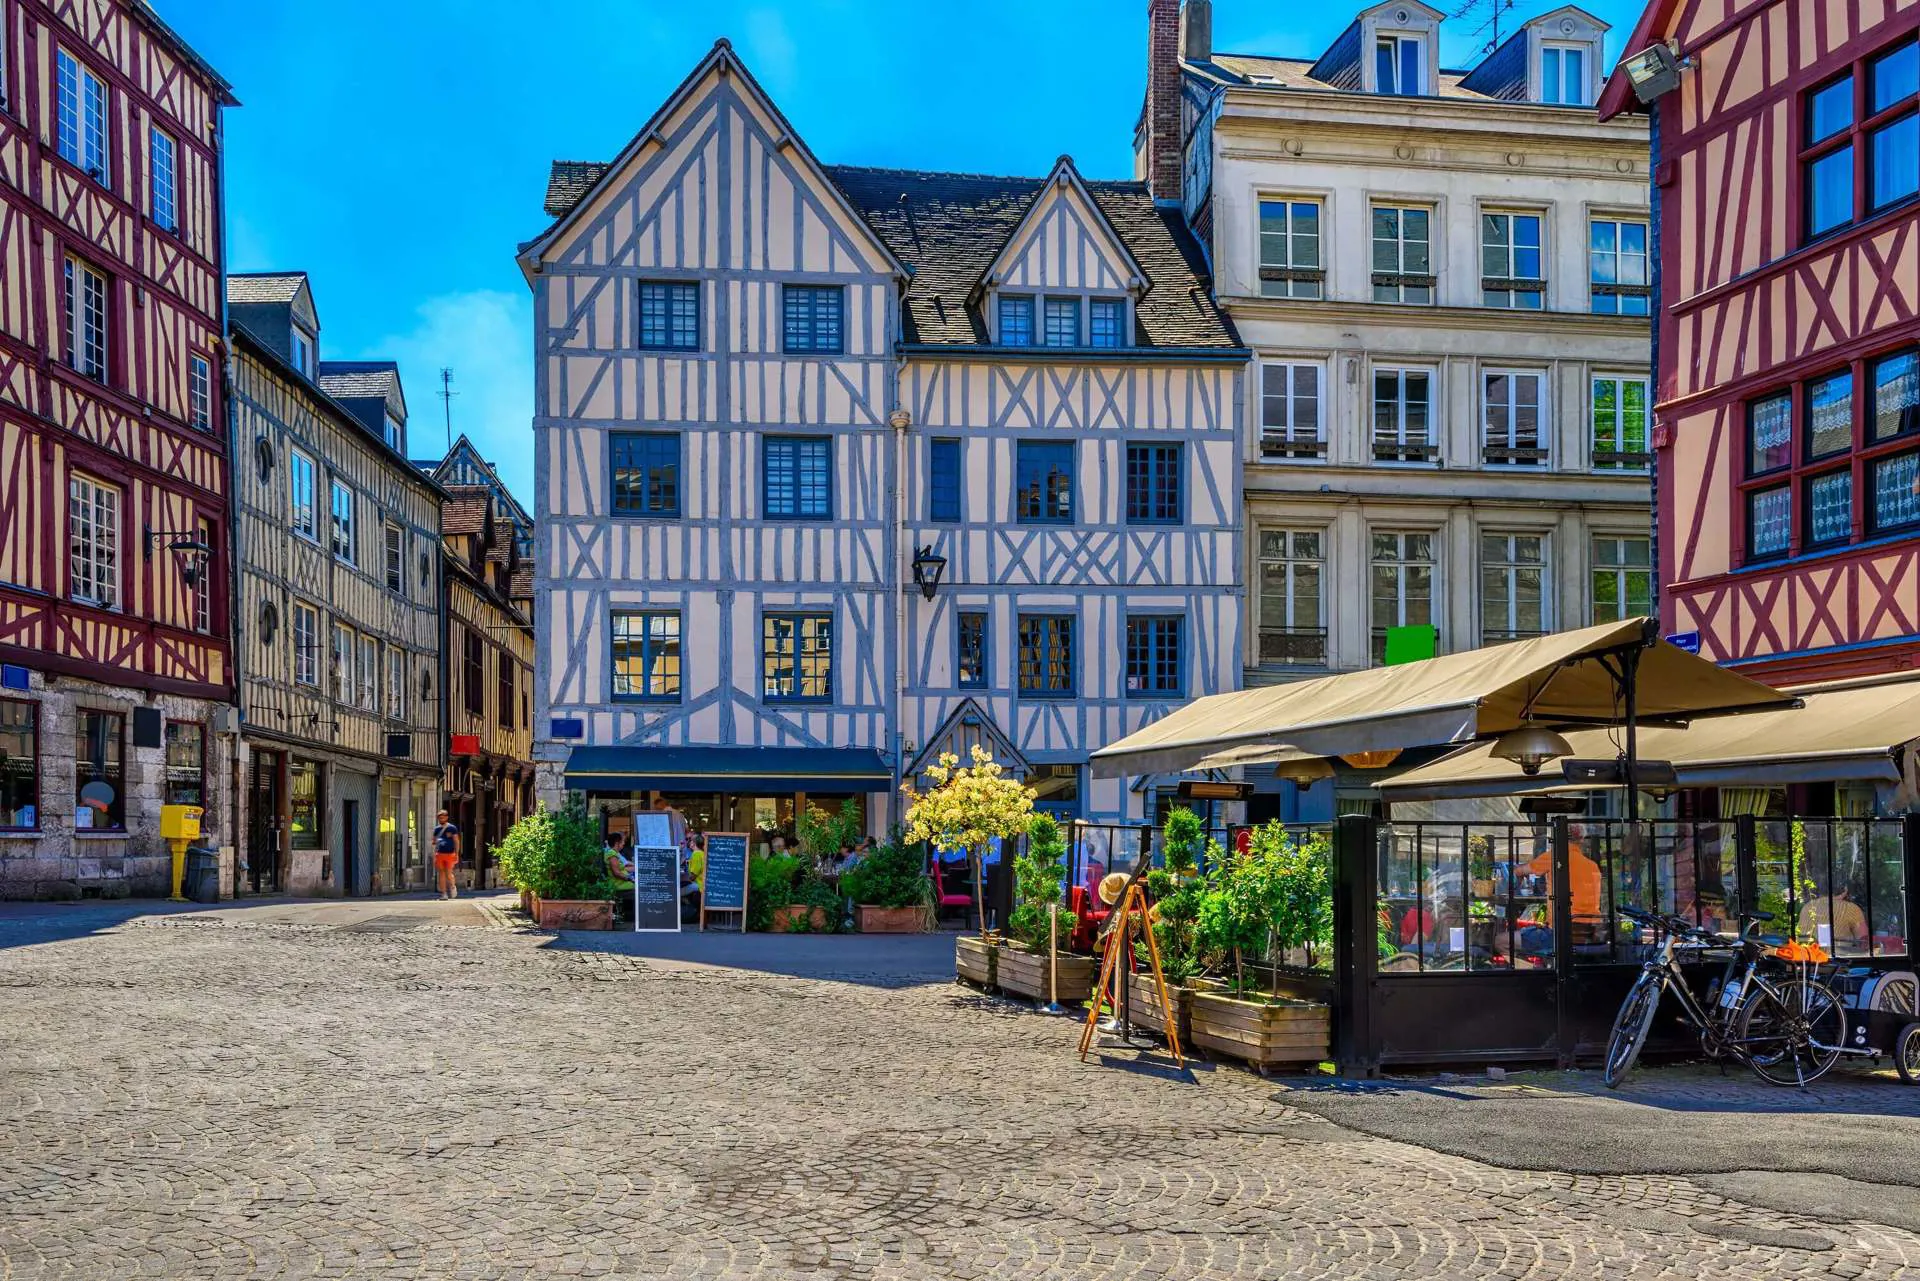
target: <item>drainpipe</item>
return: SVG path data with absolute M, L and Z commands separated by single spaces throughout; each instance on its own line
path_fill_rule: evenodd
M 225 632 L 230 654 L 229 667 L 234 684 L 235 731 L 229 744 L 229 809 L 228 830 L 234 852 L 234 898 L 241 897 L 241 856 L 244 851 L 249 869 L 256 852 L 251 849 L 242 826 L 242 771 L 239 754 L 246 728 L 243 716 L 244 652 L 238 625 L 242 607 L 240 559 L 238 552 L 237 476 L 241 465 L 235 391 L 236 383 L 225 282 L 230 250 L 229 224 L 225 216 L 227 160 L 224 144 L 224 106 L 216 99 L 213 104 L 217 187 L 213 210 L 219 226 L 220 261 L 217 282 L 222 405 L 228 445 L 226 490 L 228 607 Z M 276 866 L 276 887 L 280 887 Z
M 907 533 L 905 473 L 907 439 L 912 420 L 906 408 L 896 408 L 889 414 L 889 424 L 894 430 L 894 449 L 892 485 L 894 502 L 894 580 L 895 618 L 893 726 L 892 743 L 894 759 L 893 786 L 889 801 L 890 815 L 900 805 L 904 765 L 904 698 L 907 679 Z M 896 390 L 904 372 L 903 360 L 896 363 Z

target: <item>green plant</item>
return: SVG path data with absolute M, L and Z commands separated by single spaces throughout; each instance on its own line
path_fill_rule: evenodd
M 752 930 L 766 930 L 771 928 L 774 910 L 793 904 L 797 878 L 801 867 L 801 859 L 796 855 L 776 854 L 753 858 L 749 861 L 748 882 L 747 929 Z
M 1164 827 L 1163 866 L 1147 873 L 1147 892 L 1152 904 L 1150 918 L 1163 974 L 1169 984 L 1185 984 L 1203 970 L 1199 947 L 1198 924 L 1206 883 L 1201 879 L 1196 855 L 1204 839 L 1210 866 L 1220 866 L 1226 856 L 1217 842 L 1205 837 L 1201 819 L 1190 810 L 1178 807 L 1169 813 Z M 1144 960 L 1148 955 L 1143 943 L 1135 944 L 1136 956 Z
M 789 911 L 786 921 L 787 933 L 807 933 L 816 932 L 812 922 L 812 909 L 822 909 L 825 925 L 817 932 L 831 933 L 837 930 L 843 901 L 839 893 L 811 871 L 802 870 L 786 902 L 776 906 L 787 906 L 798 910 Z
M 1797 940 L 1799 936 L 1799 921 L 1792 911 L 1793 903 L 1805 904 L 1817 895 L 1817 885 L 1809 874 L 1805 823 L 1796 821 L 1789 824 L 1787 848 L 1784 852 L 1770 834 L 1779 825 L 1769 822 L 1755 823 L 1756 902 L 1759 910 L 1773 914 L 1776 922 L 1772 929 Z
M 1489 840 L 1485 835 L 1473 835 L 1468 842 L 1469 878 L 1478 881 L 1492 880 L 1494 876 L 1494 861 Z
M 1006 933 L 1036 951 L 1046 949 L 1050 935 L 1050 908 L 1062 904 L 1067 845 L 1053 816 L 1037 812 L 1028 819 L 1026 848 L 1014 857 L 1015 904 L 1007 920 Z M 1061 906 L 1058 930 L 1061 935 L 1070 934 L 1078 919 Z
M 801 852 L 817 865 L 838 858 L 843 849 L 855 845 L 864 835 L 864 821 L 855 802 L 850 799 L 844 802 L 837 813 L 810 804 L 796 816 L 796 836 Z
M 560 900 L 607 898 L 625 890 L 608 879 L 600 830 L 588 812 L 584 798 L 576 793 L 557 812 L 543 808 L 523 817 L 492 850 L 508 883 L 544 898 Z
M 971 861 L 982 935 L 986 930 L 980 856 L 982 847 L 991 839 L 1012 839 L 1025 831 L 1036 793 L 1018 781 L 1004 776 L 1004 770 L 984 747 L 977 744 L 971 748 L 971 764 L 962 766 L 955 754 L 945 753 L 925 771 L 934 786 L 923 794 L 908 783 L 901 788 L 906 805 L 907 840 L 926 841 L 943 853 L 966 853 Z
M 1332 935 L 1331 850 L 1324 834 L 1300 841 L 1276 821 L 1254 830 L 1245 856 L 1215 865 L 1199 903 L 1198 929 L 1202 950 L 1230 956 L 1234 972 L 1233 985 L 1236 991 L 1247 990 L 1243 964 L 1247 955 L 1283 955 L 1288 949 L 1305 948 L 1311 953 L 1330 944 Z
M 843 894 L 859 905 L 889 908 L 924 906 L 932 903 L 932 882 L 926 871 L 923 854 L 918 847 L 908 846 L 898 828 L 883 843 L 877 846 L 840 877 L 840 884 Z

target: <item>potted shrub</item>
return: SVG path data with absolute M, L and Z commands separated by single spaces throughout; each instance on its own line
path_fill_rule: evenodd
M 790 854 L 769 854 L 751 858 L 749 862 L 746 926 L 749 930 L 762 931 L 784 928 L 786 908 L 792 903 L 801 866 L 800 857 Z M 780 913 L 780 923 L 776 925 L 776 912 Z
M 521 893 L 539 929 L 609 929 L 613 927 L 614 895 L 624 892 L 623 885 L 607 877 L 603 843 L 583 799 L 575 794 L 558 812 L 541 808 L 519 820 L 501 843 L 492 848 L 504 875 Z
M 933 785 L 923 794 L 910 783 L 901 787 L 906 805 L 906 840 L 916 842 L 924 841 L 943 853 L 966 853 L 972 865 L 981 930 L 979 939 L 962 937 L 956 941 L 956 971 L 960 977 L 995 983 L 993 943 L 986 928 L 980 854 L 987 841 L 1012 839 L 1024 832 L 1036 793 L 1006 776 L 985 748 L 977 744 L 972 747 L 970 764 L 961 765 L 957 756 L 946 752 L 926 772 Z
M 1030 816 L 1026 848 L 1014 858 L 1015 902 L 1007 923 L 1007 941 L 1001 945 L 995 981 L 1001 989 L 1044 1002 L 1055 992 L 1059 1001 L 1070 1003 L 1084 1002 L 1090 996 L 1095 976 L 1095 958 L 1063 952 L 1050 956 L 1051 940 L 1056 937 L 1063 945 L 1077 924 L 1077 917 L 1062 906 L 1067 847 L 1056 821 L 1049 814 L 1037 813 Z M 1051 923 L 1055 907 L 1059 907 L 1057 925 Z M 1056 988 L 1050 988 L 1050 971 L 1055 977 Z
M 774 908 L 771 927 L 775 932 L 798 933 L 832 933 L 837 925 L 841 900 L 837 892 L 810 869 L 803 867 L 798 874 L 787 905 Z
M 1495 893 L 1495 876 L 1494 861 L 1488 837 L 1482 834 L 1471 836 L 1468 843 L 1468 868 L 1472 895 L 1477 899 L 1491 899 Z
M 1206 888 L 1195 856 L 1204 838 L 1210 866 L 1218 866 L 1227 858 L 1220 844 L 1205 836 L 1201 820 L 1190 810 L 1178 807 L 1169 813 L 1164 829 L 1162 866 L 1147 873 L 1147 891 L 1152 904 L 1149 919 L 1166 984 L 1166 1004 L 1172 1008 L 1182 1047 L 1192 1045 L 1190 1000 L 1195 991 L 1216 989 L 1220 985 L 1203 977 L 1198 935 L 1200 904 Z M 1126 1009 L 1130 1023 L 1166 1037 L 1165 1012 L 1151 972 L 1150 957 L 1144 942 L 1135 943 L 1135 987 Z
M 1299 842 L 1277 821 L 1255 831 L 1245 856 L 1216 866 L 1200 899 L 1197 924 L 1200 947 L 1231 958 L 1232 977 L 1225 991 L 1194 992 L 1189 1001 L 1192 1039 L 1197 1046 L 1245 1060 L 1263 1075 L 1273 1064 L 1320 1063 L 1329 1053 L 1330 1019 L 1326 1005 L 1280 997 L 1277 991 L 1263 992 L 1246 978 L 1244 961 L 1249 953 L 1282 954 L 1289 949 L 1325 947 L 1332 941 L 1331 852 L 1324 834 Z
M 857 928 L 862 933 L 897 933 L 922 932 L 928 928 L 932 904 L 932 882 L 925 869 L 924 859 L 917 848 L 908 846 L 896 832 L 840 876 L 841 895 L 853 903 Z

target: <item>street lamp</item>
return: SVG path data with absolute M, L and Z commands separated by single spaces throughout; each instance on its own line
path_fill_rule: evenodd
M 145 559 L 151 561 L 156 544 L 164 542 L 167 550 L 174 552 L 180 559 L 182 580 L 187 589 L 192 590 L 196 588 L 212 550 L 210 546 L 193 533 L 176 531 L 156 531 L 148 527 L 145 531 Z
M 947 566 L 947 559 L 935 552 L 932 545 L 928 544 L 918 548 L 912 562 L 913 578 L 920 588 L 925 600 L 932 601 Z

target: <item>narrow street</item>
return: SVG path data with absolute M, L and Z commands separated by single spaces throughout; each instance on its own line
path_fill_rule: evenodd
M 1160 1277 L 1383 1276 L 1637 1277 L 1898 1276 L 1920 1265 L 1920 1092 L 1856 1075 L 1802 1099 L 1718 1075 L 1662 1070 L 1623 1097 L 1602 1098 L 1584 1073 L 1354 1089 L 1267 1082 L 1237 1069 L 1201 1065 L 1190 1080 L 1122 1064 L 1080 1066 L 1071 1028 L 953 985 L 948 939 L 544 935 L 513 930 L 486 899 L 258 904 L 182 912 L 146 905 L 16 905 L 1 914 L 0 1275 L 10 1281 L 120 1277 Z

